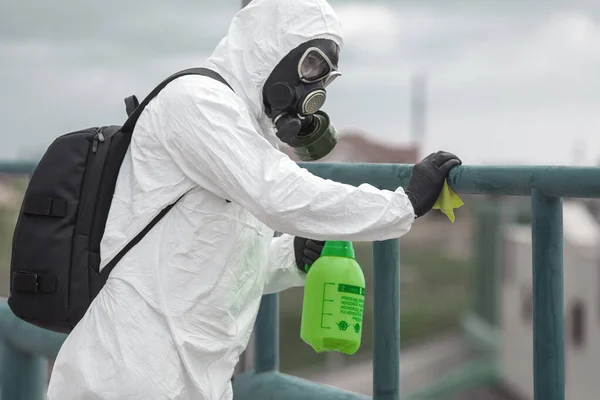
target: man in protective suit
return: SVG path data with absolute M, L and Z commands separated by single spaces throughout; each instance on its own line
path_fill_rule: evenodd
M 322 179 L 301 168 L 276 148 L 282 140 L 296 147 L 295 152 L 306 150 L 302 140 L 316 131 L 332 133 L 326 118 L 316 113 L 324 103 L 325 88 L 335 77 L 342 36 L 336 15 L 326 0 L 255 0 L 235 15 L 226 35 L 205 65 L 218 73 L 234 88 L 204 76 L 184 76 L 172 82 L 148 105 L 137 122 L 130 148 L 121 167 L 101 247 L 102 268 L 165 206 L 184 196 L 148 234 L 121 260 L 83 318 L 63 344 L 55 364 L 48 393 L 50 400 L 93 399 L 225 400 L 232 399 L 231 376 L 250 336 L 262 295 L 304 284 L 304 264 L 310 264 L 319 256 L 324 240 L 373 241 L 400 237 L 409 231 L 414 219 L 431 210 L 450 168 L 461 163 L 455 155 L 441 152 L 433 154 L 415 166 L 409 186 L 392 191 L 380 190 L 366 184 L 356 187 Z M 274 230 L 285 234 L 273 239 Z

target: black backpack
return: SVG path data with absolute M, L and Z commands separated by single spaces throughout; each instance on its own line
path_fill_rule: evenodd
M 230 87 L 218 73 L 204 68 L 191 68 L 172 75 L 157 86 L 140 104 L 135 96 L 128 97 L 125 101 L 128 118 L 122 126 L 109 126 L 89 128 L 60 136 L 49 146 L 32 175 L 26 191 L 14 233 L 10 274 L 10 292 L 8 303 L 13 313 L 18 317 L 39 327 L 58 332 L 69 333 L 81 319 L 91 303 L 104 285 L 112 270 L 122 257 L 144 237 L 147 233 L 176 203 L 168 205 L 129 243 L 99 273 L 100 255 L 100 244 L 104 231 L 120 167 L 130 143 L 135 124 L 146 105 L 171 81 L 185 75 L 203 75 L 217 80 Z

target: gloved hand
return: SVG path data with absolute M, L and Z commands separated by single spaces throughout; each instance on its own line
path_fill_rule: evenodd
M 443 187 L 444 182 L 450 170 L 456 166 L 462 164 L 461 160 L 454 154 L 441 151 L 431 154 L 418 163 L 414 165 L 411 178 L 405 191 L 414 209 L 415 214 L 417 218 L 423 216 L 432 209 Z
M 294 241 L 294 249 L 297 268 L 306 273 L 310 267 L 321 255 L 325 242 L 295 236 Z

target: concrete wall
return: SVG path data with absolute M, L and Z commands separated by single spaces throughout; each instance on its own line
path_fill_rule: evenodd
M 566 399 L 591 400 L 597 399 L 600 392 L 600 379 L 598 379 L 598 368 L 600 364 L 600 260 L 598 248 L 600 243 L 600 227 L 584 206 L 577 202 L 564 202 L 564 242 L 565 348 L 566 378 Z M 524 399 L 533 400 L 533 338 L 531 306 L 532 275 L 531 236 L 530 226 L 511 225 L 507 227 L 504 236 L 504 256 L 501 287 L 501 308 L 500 312 L 501 336 L 500 356 L 501 360 L 501 373 L 505 384 Z

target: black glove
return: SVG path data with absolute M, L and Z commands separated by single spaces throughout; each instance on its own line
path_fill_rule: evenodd
M 443 187 L 444 181 L 452 168 L 463 163 L 458 157 L 451 153 L 441 151 L 431 154 L 418 163 L 414 165 L 411 178 L 405 191 L 414 209 L 416 217 L 422 216 L 430 211 L 438 198 Z
M 310 267 L 321 255 L 325 242 L 295 236 L 294 241 L 294 249 L 297 268 L 306 273 Z

